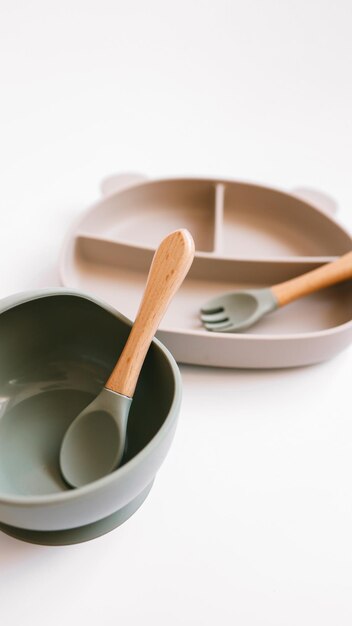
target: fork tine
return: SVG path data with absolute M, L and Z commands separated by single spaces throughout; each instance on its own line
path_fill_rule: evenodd
M 215 323 L 224 321 L 228 319 L 226 313 L 223 308 L 222 311 L 217 313 L 207 314 L 201 313 L 201 320 L 204 322 L 215 322 Z
M 230 321 L 225 325 L 225 323 L 222 327 L 218 328 L 215 325 L 208 328 L 209 327 L 206 327 L 208 331 L 213 332 L 225 333 L 230 332 L 236 332 L 236 330 L 233 326 Z
M 201 313 L 208 314 L 213 314 L 218 313 L 224 310 L 223 307 L 224 306 L 207 304 L 205 306 L 201 308 Z
M 232 327 L 232 325 L 229 319 L 227 319 L 227 320 L 221 323 L 205 323 L 204 325 L 207 330 L 215 332 L 221 332 Z

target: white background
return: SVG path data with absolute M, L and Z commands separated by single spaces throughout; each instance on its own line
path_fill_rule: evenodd
M 0 176 L 1 196 L 0 297 L 29 287 L 58 285 L 58 256 L 64 235 L 77 213 L 97 198 L 99 179 L 113 172 L 136 171 L 155 177 L 183 175 L 230 177 L 290 188 L 304 184 L 330 193 L 340 202 L 339 218 L 352 229 L 352 86 L 352 6 L 349 0 L 156 1 L 59 0 L 0 0 Z M 252 372 L 183 367 L 184 400 L 176 439 L 145 504 L 128 522 L 110 534 L 86 544 L 56 548 L 25 544 L 0 534 L 0 621 L 4 626 L 98 624 L 149 625 L 350 626 L 352 622 L 352 442 L 351 391 L 352 352 L 350 348 L 332 361 L 311 368 L 274 372 Z

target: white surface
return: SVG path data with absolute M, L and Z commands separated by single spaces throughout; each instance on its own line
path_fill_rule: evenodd
M 74 216 L 95 198 L 100 177 L 115 171 L 140 171 L 151 176 L 183 175 L 228 176 L 287 187 L 315 185 L 338 198 L 341 220 L 352 228 L 351 150 L 352 146 L 351 109 L 352 11 L 350 0 L 278 2 L 273 0 L 194 2 L 78 0 L 55 2 L 0 1 L 1 114 L 0 119 L 1 210 L 0 297 L 29 287 L 57 285 L 57 261 L 62 239 Z M 330 362 L 307 369 L 273 372 L 224 371 L 183 367 L 184 399 L 176 440 L 147 501 L 134 517 L 111 534 L 85 545 L 57 548 L 34 546 L 0 535 L 0 591 L 1 623 L 7 626 L 109 624 L 285 626 L 350 626 L 352 619 L 352 426 L 350 400 L 352 349 Z

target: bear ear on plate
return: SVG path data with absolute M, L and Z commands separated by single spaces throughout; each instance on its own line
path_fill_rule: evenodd
M 337 213 L 338 209 L 338 204 L 336 200 L 327 194 L 323 192 L 310 188 L 302 187 L 298 187 L 291 190 L 291 194 L 319 209 L 328 215 L 331 216 Z
M 147 177 L 141 174 L 135 173 L 124 173 L 120 174 L 114 174 L 104 178 L 100 184 L 100 188 L 101 194 L 105 197 L 112 195 L 117 192 L 129 187 L 147 180 Z

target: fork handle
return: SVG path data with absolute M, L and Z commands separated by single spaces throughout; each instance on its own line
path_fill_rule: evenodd
M 318 268 L 300 276 L 279 284 L 272 286 L 271 290 L 278 302 L 278 306 L 283 306 L 299 298 L 324 288 L 352 278 L 352 251 L 333 262 L 324 265 Z

